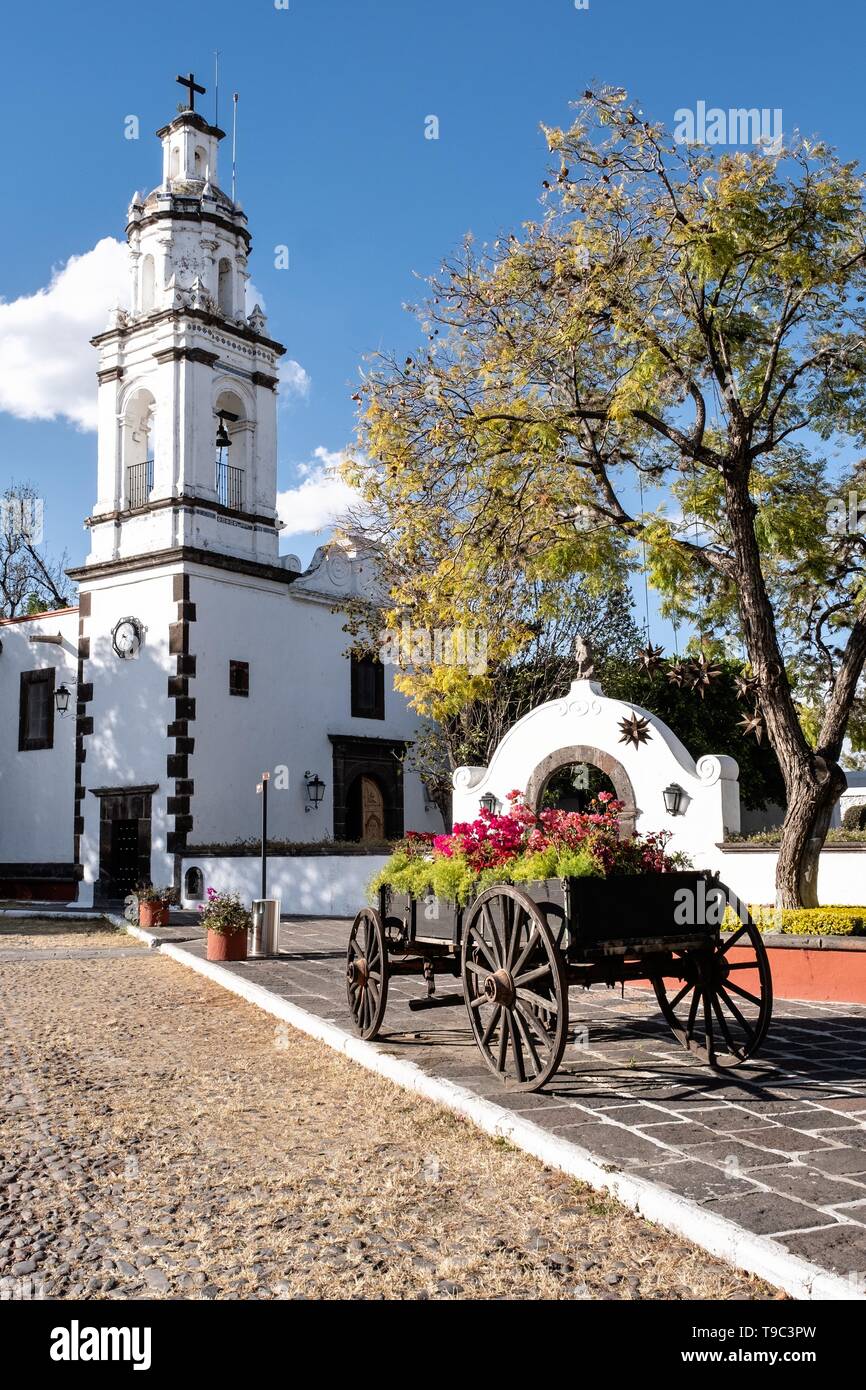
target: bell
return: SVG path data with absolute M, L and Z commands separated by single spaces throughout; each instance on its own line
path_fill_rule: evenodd
M 216 437 L 216 446 L 220 449 L 231 447 L 232 442 L 225 425 L 225 421 L 221 419 Z

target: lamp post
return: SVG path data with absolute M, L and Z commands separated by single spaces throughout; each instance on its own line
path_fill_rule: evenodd
M 257 786 L 257 794 L 261 795 L 262 801 L 261 808 L 262 812 L 261 817 L 261 898 L 266 900 L 267 894 L 267 822 L 268 788 L 270 774 L 266 771 L 262 775 L 261 781 Z

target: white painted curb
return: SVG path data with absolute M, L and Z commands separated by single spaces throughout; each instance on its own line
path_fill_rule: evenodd
M 0 918 L 24 919 L 59 920 L 70 922 L 85 922 L 110 920 L 116 924 L 122 919 L 116 918 L 109 918 L 107 914 L 97 911 L 73 911 L 21 909 L 0 909 Z
M 587 1151 L 451 1081 L 430 1075 L 412 1062 L 390 1056 L 374 1045 L 278 996 L 271 991 L 217 964 L 193 955 L 172 943 L 155 943 L 161 953 L 208 978 L 289 1025 L 336 1050 L 371 1071 L 462 1116 L 490 1135 L 505 1138 L 546 1165 L 608 1193 L 640 1216 L 682 1236 L 731 1265 L 759 1277 L 801 1300 L 866 1300 L 866 1294 L 857 1291 L 854 1284 L 788 1252 L 776 1241 L 753 1233 L 648 1180 L 607 1167 Z M 150 934 L 134 928 L 133 933 L 154 942 Z

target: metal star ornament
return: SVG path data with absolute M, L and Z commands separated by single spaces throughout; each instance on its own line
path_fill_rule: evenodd
M 645 647 L 638 649 L 637 654 L 638 661 L 642 669 L 651 675 L 662 666 L 664 653 L 662 646 L 655 646 L 649 641 Z
M 751 716 L 745 716 L 738 722 L 738 726 L 742 729 L 744 734 L 753 734 L 759 744 L 762 742 L 763 735 L 765 731 L 765 727 L 761 713 L 756 709 Z
M 619 742 L 632 745 L 638 749 L 644 743 L 648 742 L 651 738 L 649 722 L 646 718 L 633 713 L 630 717 L 626 717 L 619 721 L 619 726 L 621 733 Z
M 696 690 L 702 699 L 711 683 L 722 675 L 722 667 L 703 654 L 689 664 L 689 682 L 692 688 Z
M 680 687 L 688 683 L 689 677 L 689 663 L 677 659 L 669 663 L 667 675 L 671 684 Z
M 757 683 L 756 678 L 742 674 L 735 678 L 735 687 L 738 698 L 745 700 L 753 700 L 757 693 Z

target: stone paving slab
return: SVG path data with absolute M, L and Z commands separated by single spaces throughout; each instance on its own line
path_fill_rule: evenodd
M 684 1052 L 671 1035 L 650 992 L 645 989 L 570 991 L 570 1040 L 559 1072 L 541 1093 L 510 1091 L 487 1069 L 472 1039 L 463 1004 L 414 1014 L 407 1002 L 424 991 L 420 979 L 400 977 L 390 980 L 385 1029 L 375 1044 L 386 1053 L 409 1060 L 431 1075 L 451 1080 L 558 1136 L 570 1139 L 606 1165 L 645 1178 L 732 1220 L 756 1235 L 772 1237 L 791 1252 L 852 1281 L 852 1288 L 866 1288 L 866 1006 L 782 1001 L 777 1004 L 766 1053 L 736 1072 L 714 1073 Z M 279 958 L 231 964 L 226 969 L 351 1032 L 344 980 L 346 920 L 301 919 L 282 922 Z M 203 957 L 204 940 L 188 939 L 180 949 Z M 441 991 L 451 991 L 451 981 L 439 979 Z

